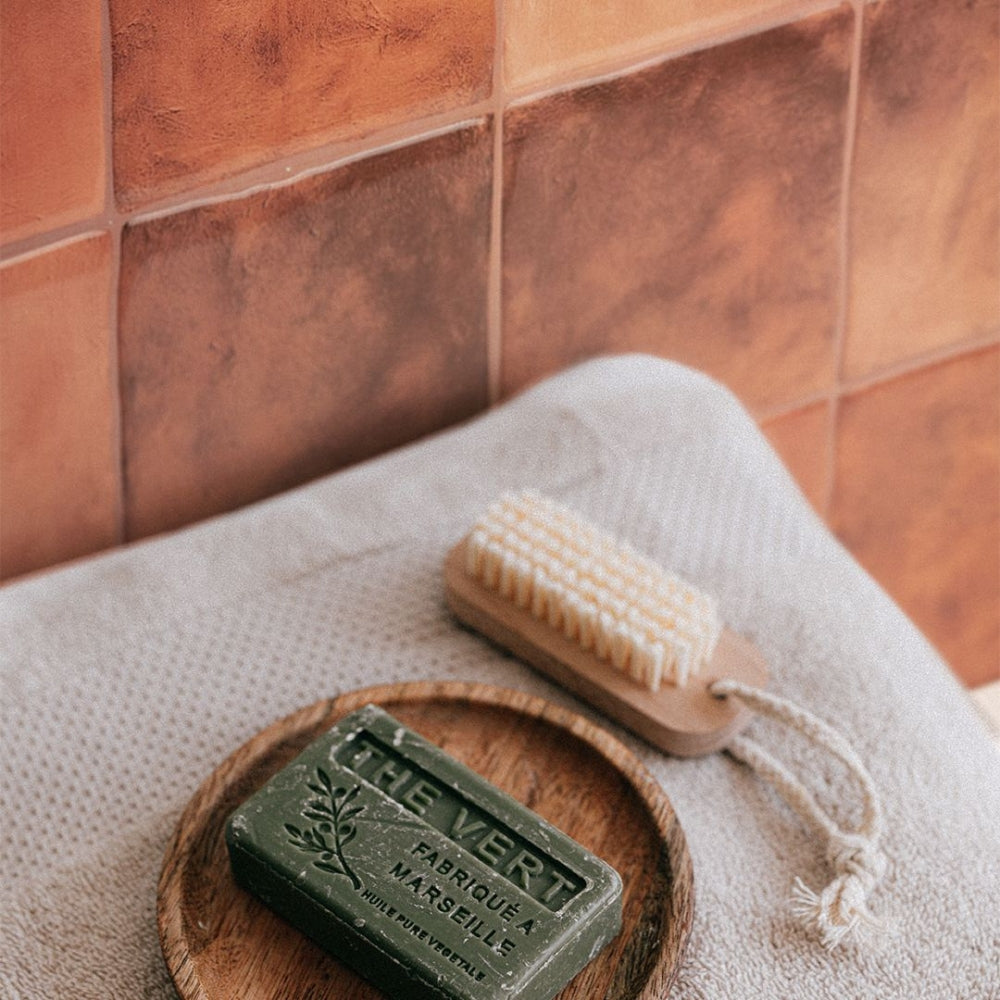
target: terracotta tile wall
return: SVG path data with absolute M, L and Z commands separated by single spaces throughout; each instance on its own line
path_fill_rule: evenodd
M 334 11 L 328 3 L 150 4 L 142 0 L 87 0 L 36 5 L 0 0 L 0 297 L 0 576 L 5 579 L 231 509 L 465 418 L 582 357 L 637 348 L 700 367 L 728 384 L 748 406 L 816 509 L 970 684 L 1000 675 L 1000 54 L 999 0 L 683 1 L 398 0 Z

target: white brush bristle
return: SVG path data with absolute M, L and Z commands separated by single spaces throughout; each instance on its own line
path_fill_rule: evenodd
M 466 541 L 466 573 L 519 608 L 556 629 L 578 645 L 655 692 L 663 681 L 682 686 L 710 659 L 722 629 L 713 598 L 669 574 L 625 544 L 620 543 L 568 509 L 532 491 L 500 500 L 475 524 Z

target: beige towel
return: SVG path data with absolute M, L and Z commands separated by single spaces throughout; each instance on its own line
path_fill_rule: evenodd
M 717 597 L 727 623 L 757 640 L 772 666 L 772 688 L 830 720 L 852 741 L 883 793 L 889 873 L 870 901 L 887 926 L 882 942 L 829 953 L 801 930 L 786 905 L 794 875 L 818 886 L 829 877 L 822 849 L 769 788 L 724 754 L 696 760 L 671 760 L 606 723 L 635 748 L 669 793 L 686 833 L 695 865 L 697 920 L 673 996 L 680 998 L 998 998 L 1000 989 L 1000 758 L 962 690 L 916 630 L 816 519 L 749 418 L 729 394 L 702 376 L 663 362 L 634 357 L 590 363 L 556 378 L 469 426 L 227 517 L 0 590 L 2 922 L 0 993 L 4 998 L 172 997 L 155 929 L 155 887 L 165 841 L 189 796 L 221 759 L 271 720 L 320 697 L 379 682 L 424 678 L 466 678 L 521 688 L 595 715 L 535 674 L 454 625 L 443 607 L 440 565 L 445 550 L 500 491 L 532 486 L 556 497 Z M 808 765 L 821 795 L 849 814 L 855 790 L 839 770 L 798 751 L 794 735 L 755 722 L 752 733 L 778 756 Z

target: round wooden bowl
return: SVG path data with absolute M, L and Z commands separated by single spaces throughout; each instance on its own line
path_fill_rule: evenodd
M 233 754 L 208 777 L 188 804 L 168 845 L 158 888 L 158 921 L 162 951 L 181 1000 L 334 1000 L 376 1000 L 383 995 L 233 883 L 222 831 L 231 811 L 343 715 L 373 702 L 538 813 L 617 869 L 624 881 L 622 933 L 562 990 L 558 1000 L 663 1000 L 673 983 L 689 934 L 693 914 L 692 869 L 685 838 L 666 795 L 640 762 L 618 741 L 577 714 L 520 692 L 464 682 L 420 682 L 369 688 L 312 704 L 269 726 Z

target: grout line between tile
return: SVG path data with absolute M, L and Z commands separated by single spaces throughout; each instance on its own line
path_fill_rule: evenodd
M 74 227 L 67 234 L 60 230 L 56 232 L 56 237 L 44 245 L 24 250 L 18 254 L 5 257 L 0 261 L 0 268 L 21 264 L 39 257 L 51 252 L 60 250 L 76 243 L 104 235 L 110 231 L 111 227 L 105 219 L 91 219 L 88 227 Z
M 995 347 L 1000 346 L 1000 330 L 995 330 L 988 333 L 927 351 L 864 375 L 846 379 L 841 384 L 841 397 L 852 395 L 910 374 Z
M 511 88 L 508 95 L 511 106 L 518 106 L 563 93 L 618 79 L 694 52 L 709 49 L 790 24 L 841 6 L 846 0 L 790 0 L 767 11 L 735 18 L 720 17 L 681 31 L 666 32 L 649 37 L 646 45 L 638 51 L 624 47 L 618 56 L 598 56 L 590 62 L 567 64 L 552 75 Z
M 920 372 L 926 369 L 1000 346 L 1000 328 L 985 335 L 920 355 L 859 379 L 842 383 L 839 389 L 835 388 L 828 392 L 815 393 L 799 398 L 792 402 L 769 409 L 751 412 L 754 421 L 761 427 L 814 406 L 824 404 L 830 407 L 830 417 L 829 430 L 835 430 L 834 417 L 845 397 L 876 387 L 900 377 Z
M 62 226 L 50 229 L 19 240 L 11 241 L 0 248 L 0 264 L 4 264 L 24 261 L 69 244 L 80 238 L 92 236 L 100 232 L 109 230 L 113 224 L 106 212 Z
M 298 156 L 282 158 L 266 165 L 214 183 L 200 185 L 193 189 L 140 207 L 122 210 L 117 208 L 113 192 L 106 212 L 17 241 L 13 241 L 0 248 L 0 261 L 17 259 L 39 251 L 45 251 L 62 242 L 99 229 L 110 229 L 116 224 L 125 225 L 177 214 L 194 208 L 240 200 L 255 194 L 288 186 L 297 182 L 365 159 L 420 143 L 479 123 L 494 110 L 492 102 L 487 105 L 482 103 L 461 109 L 441 124 L 394 138 L 384 134 L 379 142 L 367 145 L 360 141 L 328 145 Z
M 854 159 L 857 134 L 864 21 L 863 0 L 852 0 L 853 22 L 850 68 L 839 208 L 837 313 L 833 347 L 834 357 L 835 387 L 830 397 L 830 406 L 827 426 L 825 466 L 826 474 L 820 513 L 828 522 L 832 512 L 836 486 L 836 463 L 840 400 L 843 385 L 850 301 L 851 247 L 850 214 Z
M 803 410 L 822 404 L 829 405 L 836 394 L 836 390 L 817 392 L 800 398 L 789 404 L 783 404 L 770 409 L 758 411 L 752 414 L 754 420 L 760 425 L 767 424 L 795 414 Z
M 192 189 L 166 196 L 135 206 L 130 213 L 137 218 L 157 217 L 212 203 L 235 200 L 262 190 L 281 187 L 350 163 L 392 151 L 449 133 L 481 120 L 492 111 L 492 100 L 483 100 L 435 114 L 395 123 L 362 136 L 331 141 L 294 153 L 283 155 L 272 161 L 243 169 L 231 176 L 193 184 Z
M 109 404 L 112 415 L 112 445 L 118 458 L 118 487 L 116 517 L 116 527 L 119 545 L 126 541 L 125 491 L 125 461 L 124 418 L 121 387 L 119 317 L 122 233 L 124 228 L 119 222 L 111 231 L 111 293 L 109 301 L 109 362 L 111 375 Z
M 501 107 L 494 115 L 493 175 L 492 179 L 488 289 L 487 354 L 488 399 L 490 407 L 499 402 L 502 393 L 503 251 L 503 112 Z
M 489 272 L 487 279 L 489 313 L 486 330 L 487 396 L 490 406 L 494 406 L 500 401 L 503 385 L 503 184 L 504 110 L 507 104 L 507 93 L 504 84 L 504 0 L 495 0 L 493 72 L 493 185 L 490 203 L 490 241 Z
M 105 226 L 109 233 L 111 243 L 110 288 L 108 307 L 108 354 L 111 421 L 112 449 L 117 458 L 117 483 L 116 508 L 114 513 L 117 542 L 120 546 L 126 541 L 125 522 L 125 464 L 123 416 L 119 354 L 119 313 L 122 234 L 126 217 L 118 210 L 114 187 L 113 82 L 113 59 L 110 3 L 102 3 L 101 52 L 103 76 L 103 115 L 105 166 Z
M 819 392 L 800 397 L 789 403 L 752 412 L 753 419 L 759 424 L 765 424 L 789 416 L 812 406 L 832 402 L 907 375 L 981 351 L 1000 346 L 1000 328 L 986 334 L 958 343 L 927 352 L 865 376 L 842 382 L 840 387 L 827 392 Z
M 405 148 L 482 123 L 484 116 L 490 113 L 491 108 L 473 116 L 467 108 L 463 117 L 435 128 L 374 147 L 358 148 L 349 153 L 341 147 L 341 155 L 294 171 L 288 160 L 277 161 L 268 168 L 281 167 L 285 172 L 280 176 L 263 179 L 237 189 L 224 191 L 203 189 L 199 197 L 190 197 L 182 203 L 161 205 L 131 213 L 129 223 L 140 223 L 174 215 L 193 209 L 243 200 L 254 195 L 282 189 L 308 179 L 373 157 Z M 249 174 L 242 174 L 241 178 L 245 183 Z
M 500 400 L 502 384 L 502 305 L 503 193 L 503 141 L 505 94 L 503 77 L 504 17 L 504 0 L 495 0 L 493 95 L 493 150 L 491 183 L 490 238 L 487 281 L 487 397 L 489 406 L 494 406 Z

